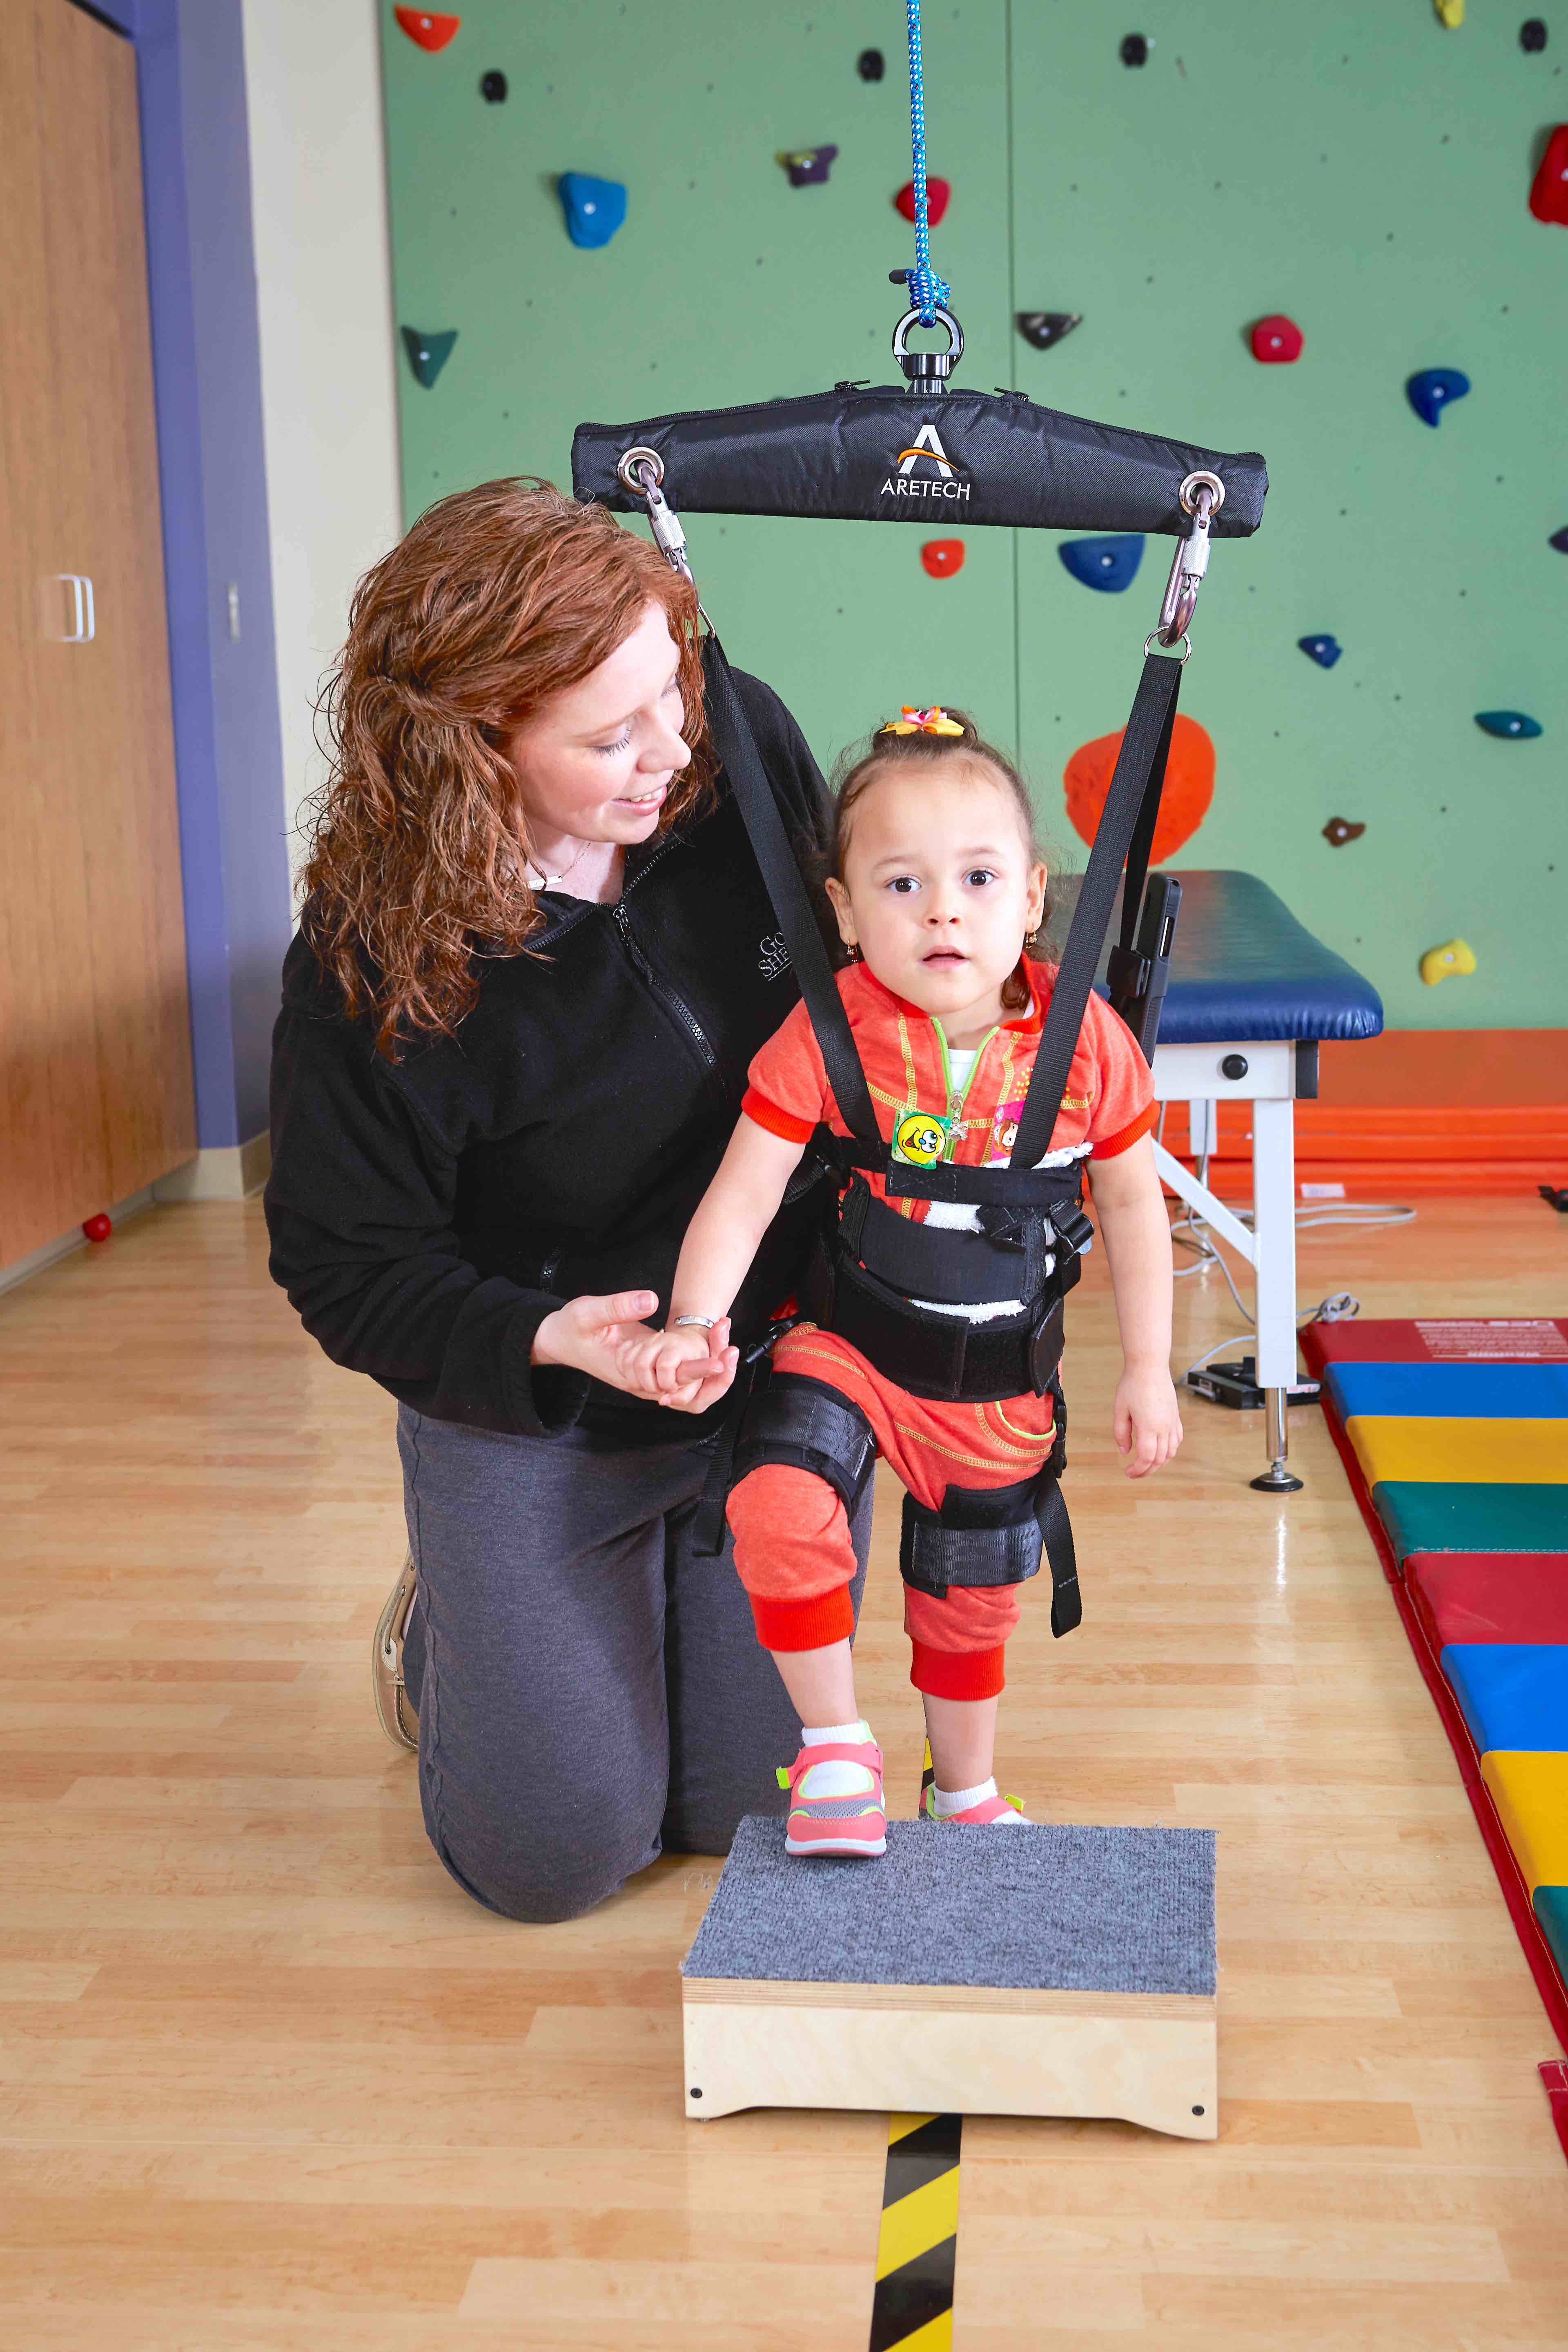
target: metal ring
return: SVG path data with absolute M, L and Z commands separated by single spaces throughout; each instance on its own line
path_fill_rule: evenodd
M 1198 510 L 1194 492 L 1199 486 L 1207 486 L 1214 494 L 1209 510 L 1210 518 L 1216 514 L 1225 502 L 1226 488 L 1220 478 L 1211 471 L 1198 470 L 1190 474 L 1183 480 L 1178 493 L 1179 502 L 1184 511 L 1194 515 Z
M 647 497 L 647 487 L 630 470 L 640 464 L 651 467 L 653 477 L 652 486 L 656 490 L 662 483 L 665 469 L 661 456 L 655 448 L 637 445 L 626 450 L 618 461 L 616 471 L 618 480 L 631 495 Z
M 1145 639 L 1143 649 L 1145 657 L 1149 656 L 1152 647 L 1158 642 L 1164 644 L 1157 628 Z M 1177 657 L 1180 664 L 1184 665 L 1191 657 L 1192 646 L 1190 637 L 1183 631 L 1183 641 L 1185 650 Z
M 955 366 L 964 352 L 964 339 L 961 326 L 955 316 L 941 305 L 933 305 L 932 324 L 942 323 L 950 332 L 950 349 L 946 356 L 951 366 Z M 915 323 L 923 323 L 919 309 L 911 309 L 900 319 L 893 331 L 892 349 L 895 357 L 902 360 L 906 353 L 908 332 Z

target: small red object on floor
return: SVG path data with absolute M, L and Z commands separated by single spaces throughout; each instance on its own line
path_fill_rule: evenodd
M 420 47 L 431 53 L 438 52 L 449 43 L 460 27 L 461 18 L 455 15 L 437 14 L 408 6 L 397 6 L 394 13 L 400 28 Z
M 112 1221 L 106 1213 L 98 1213 L 82 1222 L 82 1232 L 89 1243 L 98 1243 L 107 1240 L 112 1233 Z
M 963 567 L 965 555 L 964 542 L 961 539 L 950 538 L 925 542 L 921 549 L 921 559 L 923 568 L 930 576 L 940 579 L 952 577 Z
M 1542 222 L 1568 226 L 1568 123 L 1561 123 L 1553 128 L 1530 194 L 1530 210 L 1532 215 Z
M 1250 340 L 1253 357 L 1262 363 L 1290 363 L 1300 359 L 1303 345 L 1303 337 L 1300 330 L 1292 320 L 1282 314 L 1272 314 L 1258 320 L 1251 330 Z
M 951 197 L 951 184 L 943 178 L 929 175 L 926 184 L 928 222 L 933 226 L 941 222 Z M 893 201 L 900 215 L 912 224 L 916 219 L 914 187 L 912 180 L 900 189 Z

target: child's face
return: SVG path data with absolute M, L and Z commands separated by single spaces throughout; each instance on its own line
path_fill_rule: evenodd
M 1016 965 L 1026 933 L 1037 928 L 1042 917 L 1047 870 L 1033 860 L 1010 790 L 984 761 L 957 755 L 925 767 L 891 763 L 867 784 L 853 807 L 843 881 L 827 882 L 844 940 L 858 946 L 870 971 L 883 984 L 942 1022 L 951 1036 L 1001 1017 L 1000 990 Z

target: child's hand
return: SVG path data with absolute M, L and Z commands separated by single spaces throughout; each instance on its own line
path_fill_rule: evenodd
M 696 1326 L 650 1334 L 636 1349 L 635 1371 L 639 1392 L 663 1405 L 686 1412 L 701 1412 L 724 1394 L 732 1384 L 738 1363 L 738 1350 L 729 1344 L 729 1318 L 723 1318 L 710 1333 Z
M 1126 1475 L 1140 1478 L 1171 1459 L 1182 1442 L 1184 1433 L 1174 1389 L 1168 1370 L 1161 1365 L 1144 1370 L 1124 1370 L 1117 1388 L 1113 1410 L 1113 1433 L 1118 1447 L 1128 1458 Z

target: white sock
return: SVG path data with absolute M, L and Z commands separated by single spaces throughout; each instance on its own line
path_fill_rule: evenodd
M 982 1783 L 962 1790 L 950 1792 L 933 1785 L 933 1809 L 937 1818 L 945 1818 L 964 1811 L 998 1794 L 994 1776 Z M 1022 1816 L 1012 1807 L 1005 1817 L 998 1817 L 994 1827 L 1022 1822 Z
M 810 1767 L 799 1784 L 799 1794 L 812 1799 L 868 1795 L 877 1785 L 868 1768 L 842 1759 L 833 1759 Z M 870 1727 L 862 1719 L 847 1724 L 821 1727 L 802 1727 L 802 1743 L 805 1748 L 822 1744 L 856 1745 L 871 1743 Z

